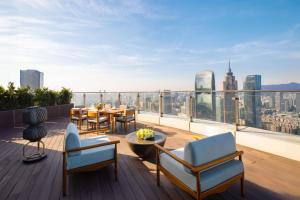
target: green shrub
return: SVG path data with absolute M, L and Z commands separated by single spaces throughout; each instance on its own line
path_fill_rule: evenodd
M 61 90 L 61 91 L 58 92 L 57 104 L 70 104 L 72 96 L 72 94 L 71 90 L 63 87 Z
M 0 86 L 0 110 L 5 110 L 5 98 L 4 97 L 5 91 L 4 87 Z
M 34 96 L 32 92 L 30 91 L 29 87 L 22 87 L 20 88 L 19 88 L 15 91 L 17 103 L 17 108 L 24 108 L 29 107 L 33 105 L 34 105 Z
M 70 104 L 72 96 L 72 91 L 63 87 L 60 91 L 49 90 L 51 89 L 45 88 L 37 89 L 33 91 L 28 87 L 24 87 L 16 89 L 13 83 L 11 81 L 8 85 L 7 89 L 1 86 L 0 87 L 0 110 L 20 109 L 36 105 L 37 106 L 52 106 L 62 104 Z
M 35 97 L 34 96 L 35 105 L 46 106 L 52 106 L 56 105 L 56 100 L 58 95 L 56 94 L 58 93 L 52 90 L 47 89 L 49 88 L 40 88 L 42 89 L 37 89 L 34 91 Z
M 9 81 L 7 90 L 5 90 L 4 95 L 4 105 L 6 109 L 16 109 L 17 107 L 17 100 L 16 96 L 14 83 L 10 82 Z

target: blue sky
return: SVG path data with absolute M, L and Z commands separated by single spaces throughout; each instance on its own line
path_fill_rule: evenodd
M 221 89 L 221 83 L 227 70 L 229 58 L 234 73 L 239 81 L 239 88 L 242 89 L 242 82 L 248 74 L 261 74 L 263 84 L 295 82 L 300 82 L 300 1 L 290 0 L 253 0 L 249 1 L 227 0 L 203 1 L 151 0 L 147 1 L 133 0 L 128 1 L 64 0 L 2 0 L 0 4 L 0 85 L 6 85 L 10 80 L 19 85 L 19 69 L 37 69 L 45 72 L 45 86 L 55 89 L 65 86 L 70 88 L 74 91 L 97 91 L 101 90 L 112 91 L 155 90 L 160 89 L 187 90 L 194 89 L 194 75 L 201 70 L 210 69 L 215 72 L 217 89 Z

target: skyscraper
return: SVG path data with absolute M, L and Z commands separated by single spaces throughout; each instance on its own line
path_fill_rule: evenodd
M 296 93 L 296 112 L 299 113 L 300 113 L 300 93 Z
M 248 92 L 244 92 L 244 108 L 245 125 L 248 126 L 261 127 L 261 109 L 262 105 L 261 100 L 261 94 L 260 92 L 250 91 L 246 91 Z M 244 83 L 244 90 L 261 90 L 261 75 L 248 75 Z
M 234 123 L 235 121 L 235 110 L 236 110 L 235 106 L 235 102 L 233 99 L 236 95 L 236 93 L 231 91 L 233 90 L 237 90 L 238 88 L 238 84 L 236 79 L 235 81 L 235 76 L 233 76 L 233 74 L 231 70 L 230 61 L 229 62 L 229 68 L 227 73 L 225 77 L 225 81 L 223 81 L 224 99 L 224 122 L 229 123 Z M 225 92 L 229 90 L 232 90 L 229 92 Z
M 196 97 L 195 106 L 196 108 L 195 117 L 201 119 L 206 119 L 215 120 L 216 118 L 216 110 L 215 89 L 215 81 L 214 72 L 212 71 L 207 70 L 196 74 L 195 81 L 195 99 Z
M 32 89 L 42 88 L 44 84 L 44 74 L 42 72 L 35 70 L 20 70 L 20 86 L 23 87 L 28 87 Z
M 275 108 L 277 112 L 285 112 L 285 103 L 283 97 L 283 93 L 281 92 L 276 92 L 275 95 Z

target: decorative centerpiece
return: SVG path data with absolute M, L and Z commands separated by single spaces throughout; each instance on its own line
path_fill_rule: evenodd
M 155 136 L 155 131 L 153 129 L 149 128 L 143 128 L 139 129 L 137 132 L 136 130 L 136 135 L 138 139 L 149 140 L 153 139 Z
M 96 105 L 96 109 L 99 110 L 100 110 L 104 109 L 105 105 L 104 103 L 100 103 Z

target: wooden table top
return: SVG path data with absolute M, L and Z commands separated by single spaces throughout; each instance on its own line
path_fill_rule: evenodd
M 88 109 L 89 112 L 97 112 L 104 113 L 113 114 L 122 113 L 123 111 L 124 110 L 118 109 L 104 109 L 100 110 L 94 109 Z

